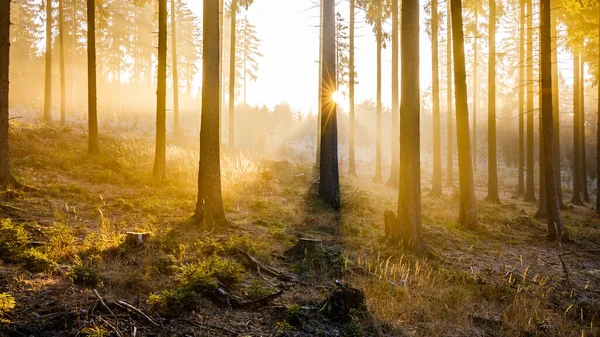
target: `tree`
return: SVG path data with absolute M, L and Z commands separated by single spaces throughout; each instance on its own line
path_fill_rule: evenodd
M 45 61 L 45 82 L 44 105 L 44 121 L 49 124 L 52 118 L 51 114 L 52 104 L 52 0 L 46 0 L 46 38 Z
M 392 31 L 391 35 L 392 45 L 392 100 L 391 113 L 392 117 L 391 148 L 392 153 L 391 164 L 391 172 L 388 181 L 388 185 L 398 187 L 399 171 L 399 120 L 398 83 L 399 85 L 398 72 L 399 61 L 398 48 L 398 26 L 399 14 L 398 12 L 399 0 L 391 0 Z
M 427 248 L 422 237 L 421 191 L 420 176 L 420 133 L 419 129 L 420 119 L 419 51 L 419 0 L 402 0 L 402 31 L 401 44 L 402 59 L 401 108 L 400 123 L 401 147 L 400 158 L 401 162 L 400 169 L 400 184 L 398 202 L 396 238 L 413 251 L 426 252 Z
M 89 139 L 88 150 L 90 154 L 95 154 L 99 153 L 98 133 L 97 106 L 96 75 L 96 62 L 95 17 L 95 0 L 87 0 L 87 25 L 88 29 L 87 34 L 87 55 L 88 77 L 88 127 Z
M 203 5 L 203 30 L 202 87 L 202 106 L 200 140 L 200 153 L 198 179 L 198 194 L 196 208 L 192 221 L 198 223 L 203 222 L 206 228 L 223 227 L 229 225 L 225 215 L 222 202 L 221 184 L 219 119 L 220 101 L 219 93 L 221 78 L 219 69 L 220 59 L 220 28 L 219 11 L 220 7 L 219 0 L 204 0 Z
M 166 85 L 167 51 L 167 0 L 158 0 L 159 10 L 159 28 L 158 51 L 157 95 L 156 118 L 156 142 L 155 159 L 153 171 L 154 177 L 163 179 L 166 174 Z
M 596 184 L 596 190 L 600 192 L 600 98 L 598 101 L 598 106 L 597 129 L 597 161 L 596 163 L 597 167 L 596 171 L 597 175 Z M 598 216 L 600 213 L 600 193 L 597 192 L 596 197 L 596 204 L 595 211 Z M 598 42 L 598 67 L 600 70 L 600 21 L 599 19 L 598 28 L 599 35 Z M 600 97 L 600 85 L 597 85 L 598 97 Z M 600 15 L 600 5 L 599 7 L 599 17 Z
M 540 0 L 540 61 L 541 59 L 540 71 L 542 79 L 542 100 L 541 113 L 543 119 L 541 133 L 543 135 L 544 153 L 545 179 L 546 183 L 545 189 L 548 212 L 548 239 L 554 239 L 559 238 L 563 239 L 567 237 L 562 222 L 560 211 L 560 206 L 556 187 L 553 134 L 554 130 L 553 122 L 552 95 L 551 48 L 551 31 L 550 0 Z
M 446 60 L 447 97 L 447 155 L 446 178 L 446 186 L 454 186 L 453 175 L 453 143 L 454 139 L 453 132 L 453 101 L 452 97 L 453 93 L 452 64 L 452 37 L 453 39 L 452 30 L 452 20 L 451 9 L 448 7 L 447 20 L 446 53 L 447 51 Z
M 319 197 L 325 204 L 334 209 L 339 209 L 340 205 L 340 196 L 337 147 L 337 106 L 333 99 L 333 94 L 337 89 L 337 80 L 335 60 L 336 51 L 335 34 L 335 0 L 323 0 L 323 16 L 322 20 L 323 24 L 322 30 L 323 34 L 323 61 L 321 75 L 323 84 L 321 89 L 322 109 L 320 124 L 322 132 L 320 158 L 319 174 L 320 178 L 319 183 Z
M 431 194 L 434 196 L 440 196 L 442 193 L 442 180 L 441 147 L 441 123 L 439 97 L 439 64 L 438 39 L 439 17 L 437 0 L 432 0 L 431 18 L 432 58 L 432 87 L 433 109 L 433 181 Z
M 582 197 L 582 202 L 590 202 L 590 199 L 588 190 L 587 171 L 586 148 L 585 125 L 586 114 L 585 111 L 585 74 L 584 76 L 585 65 L 582 57 L 580 56 L 580 74 L 579 78 L 580 82 L 580 102 L 579 106 L 580 112 L 580 118 L 579 122 L 581 147 L 581 161 Z M 582 44 L 582 49 L 579 55 L 584 55 L 583 43 Z
M 527 90 L 527 143 L 527 155 L 526 162 L 527 170 L 525 186 L 525 201 L 535 201 L 534 178 L 534 126 L 533 89 L 533 41 L 532 0 L 526 0 L 527 6 Z
M 552 86 L 553 120 L 553 127 L 554 125 L 553 135 L 555 154 L 555 174 L 557 181 L 556 186 L 560 204 L 562 209 L 564 206 L 562 189 L 561 168 L 560 134 L 560 108 L 559 99 L 558 76 L 558 50 L 557 21 L 557 15 L 555 14 L 556 10 L 551 10 L 551 23 L 552 49 Z
M 472 143 L 473 155 L 472 153 L 473 161 L 473 171 L 477 172 L 477 114 L 479 101 L 478 100 L 478 90 L 479 92 L 478 83 L 478 37 L 479 29 L 478 8 L 477 4 L 474 4 L 474 12 L 475 16 L 473 34 L 474 34 L 473 41 L 473 81 L 473 114 L 472 112 L 473 119 L 472 126 L 473 138 Z M 489 70 L 493 69 L 495 73 L 495 57 L 494 60 L 494 67 L 488 66 Z M 495 51 L 495 44 L 489 43 L 491 49 L 492 44 Z M 495 77 L 494 79 L 494 88 L 495 86 Z M 488 97 L 490 91 L 488 88 Z M 488 109 L 490 104 L 488 100 Z M 491 15 L 491 7 L 490 9 L 490 17 Z M 492 36 L 490 33 L 490 41 Z M 495 95 L 495 89 L 494 91 L 494 97 Z M 491 22 L 495 22 L 495 20 Z M 494 39 L 495 41 L 495 34 Z M 494 104 L 495 106 L 495 99 Z M 488 142 L 489 144 L 489 137 Z
M 64 13 L 63 0 L 59 0 L 59 29 L 60 69 L 60 76 L 61 98 L 61 126 L 64 126 L 66 123 L 66 101 L 65 94 L 66 96 L 65 87 L 65 62 L 64 33 Z
M 489 49 L 488 94 L 488 191 L 487 200 L 496 203 L 500 201 L 498 193 L 498 183 L 496 145 L 496 59 L 496 26 L 496 0 L 489 0 Z
M 240 7 L 247 9 L 253 2 L 253 0 L 232 0 L 230 7 L 231 30 L 230 31 L 231 36 L 230 43 L 230 59 L 229 100 L 229 147 L 232 151 L 234 148 L 234 121 L 235 99 L 235 92 L 236 60 L 236 36 L 237 14 Z
M 10 167 L 9 138 L 9 71 L 10 49 L 10 11 L 11 1 L 2 1 L 0 4 L 0 186 L 7 187 L 5 186 L 22 187 L 12 175 Z
M 258 68 L 258 58 L 263 56 L 259 51 L 261 41 L 257 36 L 255 26 L 251 24 L 246 16 L 241 22 L 241 26 L 238 30 L 239 34 L 238 38 L 239 44 L 238 50 L 240 51 L 243 67 L 243 85 L 244 87 L 243 100 L 245 107 L 247 104 L 247 78 L 249 77 L 252 81 L 256 81 Z
M 573 195 L 571 201 L 572 204 L 579 205 L 584 205 L 581 199 L 582 181 L 583 183 L 582 170 L 582 149 L 580 121 L 581 117 L 580 101 L 581 97 L 580 92 L 580 82 L 579 78 L 581 74 L 579 69 L 581 62 L 580 63 L 581 54 L 577 47 L 574 47 L 573 52 L 574 67 L 573 68 L 573 149 Z
M 174 132 L 175 136 L 180 136 L 179 107 L 179 92 L 178 69 L 177 49 L 176 24 L 176 13 L 175 0 L 171 0 L 170 4 L 171 8 L 171 22 L 172 58 L 172 72 L 173 94 L 173 102 L 174 124 Z
M 355 27 L 355 0 L 349 0 L 350 4 L 349 42 L 349 117 L 349 175 L 353 175 L 356 176 L 355 155 L 355 97 L 354 93 L 355 79 L 355 71 L 354 67 L 355 55 L 354 37 Z
M 524 105 L 526 81 L 525 76 L 525 36 L 525 0 L 519 0 L 520 13 L 519 28 L 519 99 L 518 122 L 519 144 L 518 175 L 518 183 L 517 192 L 518 196 L 524 196 L 525 194 L 524 178 L 525 170 L 525 145 L 524 118 L 525 112 Z
M 451 0 L 453 51 L 455 64 L 454 70 L 456 93 L 456 113 L 457 135 L 460 189 L 460 211 L 459 220 L 465 227 L 470 228 L 477 226 L 477 212 L 474 189 L 469 128 L 469 124 L 467 92 L 464 50 L 464 42 L 462 16 L 462 7 L 461 0 Z

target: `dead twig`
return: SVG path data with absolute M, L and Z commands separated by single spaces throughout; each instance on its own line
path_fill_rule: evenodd
M 95 295 L 99 301 L 102 306 L 112 315 L 116 322 L 117 327 L 112 329 L 117 333 L 118 336 L 122 337 L 122 336 L 118 328 L 118 319 L 116 315 L 107 305 L 96 289 L 93 289 L 93 291 Z M 99 315 L 98 317 L 101 319 L 102 319 Z M 107 322 L 106 322 L 107 324 L 109 323 Z
M 569 271 L 564 261 L 563 256 L 562 246 L 559 241 L 559 249 L 558 256 L 562 266 L 566 279 L 566 283 L 569 288 L 572 288 L 569 275 Z
M 160 324 L 156 322 L 151 318 L 139 309 L 128 303 L 120 300 L 120 301 L 116 302 L 118 303 L 130 310 L 136 313 L 147 320 L 149 322 L 155 326 L 159 327 L 161 325 Z
M 240 249 L 237 249 L 238 252 L 243 255 L 252 266 L 260 273 L 261 269 L 265 273 L 271 276 L 275 277 L 284 281 L 294 281 L 294 278 L 288 275 L 286 275 L 279 271 L 274 268 L 268 266 L 264 264 L 252 256 L 248 253 Z

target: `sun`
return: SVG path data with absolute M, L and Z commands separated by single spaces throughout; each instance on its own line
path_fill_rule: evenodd
M 339 105 L 340 104 L 344 102 L 345 98 L 345 97 L 342 91 L 338 90 L 332 94 L 332 98 L 335 103 Z

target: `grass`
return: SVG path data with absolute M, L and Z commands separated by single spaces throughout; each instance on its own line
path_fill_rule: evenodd
M 224 153 L 222 164 L 223 201 L 234 227 L 221 232 L 205 233 L 199 228 L 180 224 L 193 213 L 196 201 L 198 144 L 196 139 L 177 139 L 168 145 L 167 180 L 152 179 L 153 141 L 130 133 L 101 137 L 102 153 L 98 156 L 88 156 L 82 130 L 12 123 L 11 148 L 15 173 L 19 179 L 40 189 L 36 192 L 21 193 L 5 203 L 19 209 L 22 219 L 0 220 L 0 254 L 4 263 L 0 269 L 7 282 L 0 295 L 0 318 L 28 324 L 20 314 L 3 315 L 4 295 L 13 299 L 14 311 L 25 310 L 51 296 L 62 307 L 84 306 L 91 287 L 110 297 L 138 303 L 142 309 L 176 318 L 195 312 L 206 317 L 222 318 L 243 324 L 256 321 L 253 310 L 232 310 L 210 304 L 215 287 L 223 285 L 238 296 L 252 301 L 273 293 L 281 282 L 265 274 L 259 275 L 240 252 L 246 252 L 263 263 L 300 279 L 276 301 L 287 308 L 284 313 L 264 313 L 263 325 L 250 326 L 263 334 L 290 332 L 318 322 L 303 311 L 302 307 L 318 307 L 333 289 L 336 278 L 365 291 L 370 319 L 358 315 L 343 326 L 329 325 L 342 336 L 368 336 L 376 329 L 391 335 L 488 335 L 497 330 L 508 336 L 535 335 L 581 336 L 598 334 L 598 310 L 587 300 L 597 298 L 600 287 L 600 266 L 594 256 L 576 252 L 565 256 L 575 289 L 572 293 L 566 285 L 555 245 L 543 241 L 545 222 L 532 217 L 536 206 L 506 197 L 501 205 L 478 202 L 481 227 L 468 231 L 457 222 L 458 196 L 454 189 L 447 189 L 441 198 L 422 197 L 425 241 L 443 258 L 434 260 L 421 258 L 388 243 L 384 237 L 383 212 L 397 209 L 397 190 L 351 177 L 342 177 L 342 210 L 339 215 L 327 209 L 314 198 L 310 187 L 314 171 L 310 164 L 257 160 L 241 154 Z M 600 222 L 592 217 L 589 209 L 579 208 L 562 213 L 572 237 L 586 239 L 585 243 L 566 245 L 563 250 L 589 250 L 600 241 Z M 323 250 L 300 261 L 284 262 L 278 257 L 301 236 L 323 240 Z M 142 247 L 131 247 L 123 242 L 126 231 L 151 232 L 151 236 Z M 109 335 L 108 326 L 90 324 L 80 333 L 90 336 Z M 478 200 L 485 198 L 485 186 L 477 185 Z M 356 273 L 357 266 L 370 273 Z

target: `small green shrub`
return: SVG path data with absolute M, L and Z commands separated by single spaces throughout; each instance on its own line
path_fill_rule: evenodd
M 0 255 L 5 261 L 16 262 L 25 250 L 29 242 L 30 238 L 29 234 L 21 225 L 13 223 L 10 218 L 0 220 Z
M 33 272 L 42 272 L 53 271 L 56 266 L 56 262 L 51 259 L 44 253 L 34 248 L 32 248 L 25 251 L 22 256 L 22 261 L 24 264 L 26 269 Z
M 184 283 L 201 290 L 204 288 L 212 289 L 216 289 L 216 281 L 218 281 L 229 287 L 239 284 L 243 279 L 243 275 L 245 271 L 244 267 L 240 264 L 233 260 L 214 255 L 204 260 L 184 267 L 183 272 L 183 277 Z
M 88 328 L 85 328 L 81 330 L 79 334 L 80 336 L 89 337 L 103 337 L 110 336 L 110 333 L 103 327 L 92 327 Z
M 256 278 L 254 278 L 246 288 L 245 290 L 248 298 L 252 300 L 263 298 L 268 295 L 272 292 L 270 288 L 264 284 L 265 283 L 261 280 Z
M 191 311 L 197 308 L 200 303 L 201 295 L 189 286 L 181 286 L 172 290 L 168 290 L 159 295 L 153 294 L 150 295 L 147 302 L 153 309 L 159 311 L 167 317 L 174 317 L 181 313 Z
M 72 280 L 75 284 L 88 287 L 93 287 L 97 286 L 100 282 L 100 275 L 97 269 L 89 267 L 82 265 L 75 265 L 68 274 L 68 275 Z
M 175 275 L 179 270 L 177 259 L 171 254 L 162 254 L 157 257 L 155 265 L 159 273 L 166 275 Z

